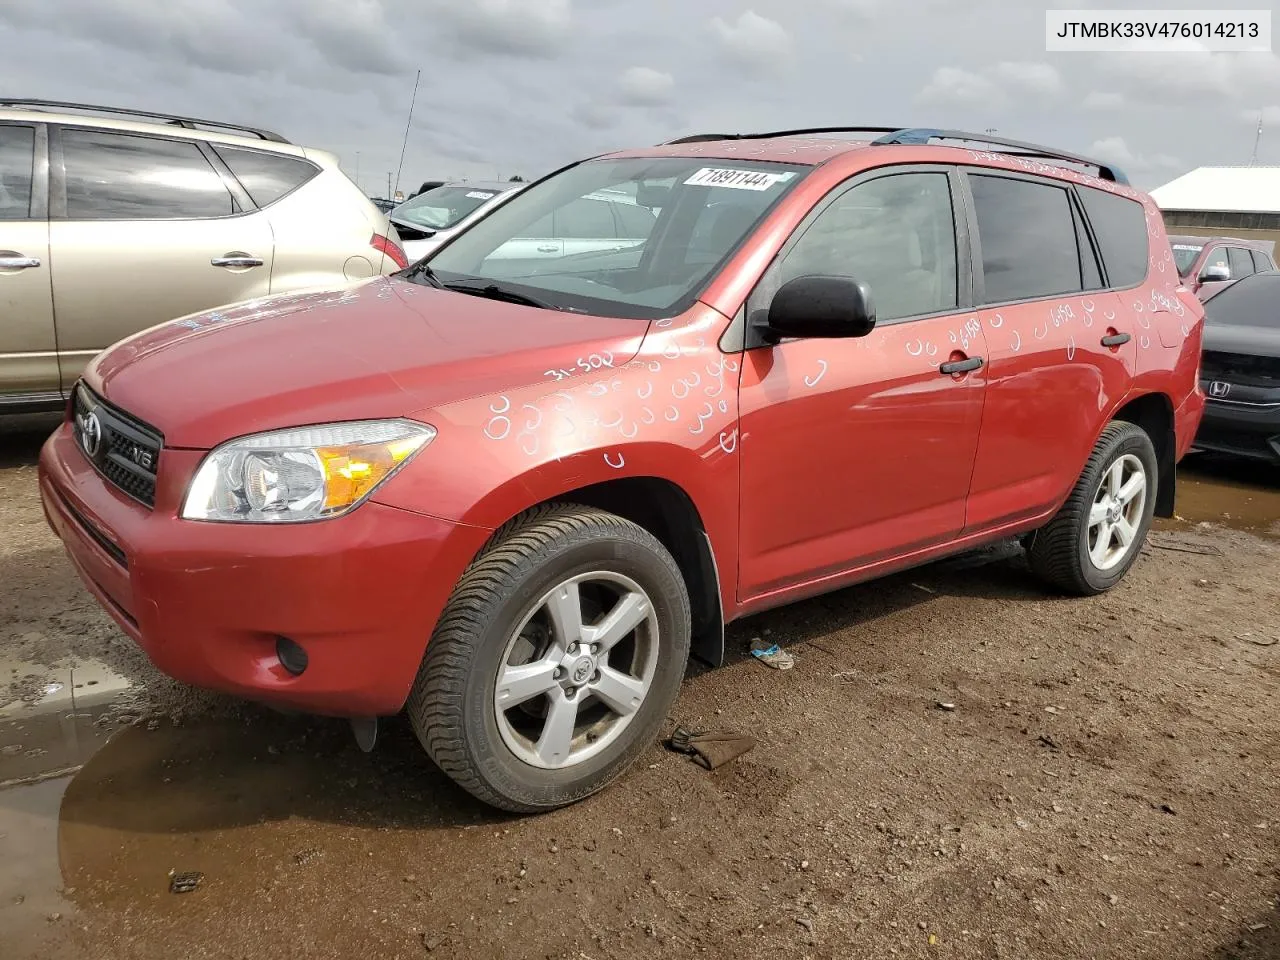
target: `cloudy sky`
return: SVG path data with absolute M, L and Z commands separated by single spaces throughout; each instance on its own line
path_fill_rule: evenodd
M 578 157 L 691 133 L 853 123 L 999 130 L 1004 135 L 1091 153 L 1121 164 L 1140 187 L 1154 187 L 1197 165 L 1249 162 L 1260 111 L 1267 120 L 1258 162 L 1280 164 L 1280 58 L 1275 54 L 1045 53 L 1044 5 L 1014 0 L 39 0 L 21 3 L 0 1 L 0 52 L 5 90 L 15 95 L 126 105 L 266 126 L 299 143 L 335 151 L 352 175 L 359 157 L 361 185 L 378 195 L 397 166 L 416 70 L 423 72 L 400 183 L 405 190 L 429 177 L 532 177 Z M 1266 1 L 1223 3 L 1224 8 L 1273 6 Z M 1160 0 L 1165 8 L 1194 5 Z

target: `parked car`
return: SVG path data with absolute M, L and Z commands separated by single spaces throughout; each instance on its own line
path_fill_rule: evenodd
M 334 155 L 292 144 L 268 131 L 153 113 L 41 101 L 0 100 L 0 317 L 0 413 L 62 408 L 84 364 L 103 348 L 143 328 L 234 301 L 358 280 L 397 270 L 407 263 L 387 219 L 340 170 Z
M 444 185 L 448 181 L 438 180 L 424 181 L 416 191 L 410 195 L 409 199 L 434 188 Z
M 1258 272 L 1276 270 L 1273 252 L 1275 245 L 1271 242 L 1242 240 L 1226 237 L 1200 237 L 1175 235 L 1170 238 L 1176 264 L 1181 275 L 1189 284 L 1203 302 L 1215 296 L 1230 283 Z
M 390 215 L 410 261 L 416 261 L 514 195 L 525 184 L 496 182 L 456 182 L 441 185 L 427 190 L 396 206 Z
M 692 655 L 719 664 L 727 621 L 1010 537 L 1023 537 L 1032 568 L 1057 590 L 1092 595 L 1115 586 L 1139 556 L 1152 516 L 1173 513 L 1176 463 L 1191 445 L 1205 402 L 1198 385 L 1203 308 L 1178 278 L 1158 207 L 1110 167 L 1026 143 L 939 131 L 889 131 L 871 141 L 857 130 L 831 138 L 798 131 L 724 139 L 697 137 L 580 162 L 528 187 L 407 270 L 343 291 L 278 299 L 161 326 L 128 339 L 89 364 L 67 419 L 41 451 L 40 488 L 46 513 L 88 589 L 162 670 L 185 682 L 302 710 L 350 717 L 362 746 L 372 748 L 379 718 L 405 709 L 425 749 L 445 772 L 483 801 L 514 811 L 544 810 L 580 800 L 616 778 L 659 732 Z M 569 256 L 516 277 L 494 254 L 540 223 L 607 189 L 661 211 L 637 258 L 631 250 Z
M 1235 282 L 1205 305 L 1206 317 L 1200 385 L 1207 396 L 1206 410 L 1195 441 L 1196 448 L 1280 463 L 1280 272 L 1257 273 Z

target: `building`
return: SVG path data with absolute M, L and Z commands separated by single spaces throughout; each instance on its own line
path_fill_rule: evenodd
M 1222 236 L 1275 242 L 1280 241 L 1280 166 L 1221 166 L 1198 168 L 1152 191 L 1151 195 L 1163 212 L 1168 233 L 1201 236 Z

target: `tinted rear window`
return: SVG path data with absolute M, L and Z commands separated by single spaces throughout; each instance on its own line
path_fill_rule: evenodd
M 318 173 L 318 169 L 310 162 L 297 158 L 247 149 L 218 145 L 213 148 L 231 170 L 257 206 L 264 207 L 276 201 L 312 178 Z
M 1145 280 L 1149 268 L 1148 237 L 1144 207 L 1137 201 L 1098 189 L 1083 187 L 1079 191 L 1101 252 L 1111 287 L 1131 287 Z
M 982 255 L 986 303 L 996 303 L 1076 292 L 1082 290 L 1080 261 L 1070 201 L 1066 189 L 1039 183 L 1000 177 L 970 174 L 969 180 L 974 198 Z
M 1247 249 L 1235 247 L 1228 248 L 1229 263 L 1233 280 L 1238 280 L 1250 275 L 1254 272 L 1253 262 Z
M 1213 324 L 1236 325 L 1280 329 L 1280 274 L 1268 274 L 1239 282 L 1231 285 L 1205 303 L 1206 322 Z
M 1251 253 L 1253 259 L 1256 272 L 1270 271 L 1275 269 L 1275 265 L 1267 255 L 1261 251 L 1253 250 Z

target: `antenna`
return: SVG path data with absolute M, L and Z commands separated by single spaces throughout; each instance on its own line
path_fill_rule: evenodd
M 411 126 L 416 97 L 421 74 L 421 70 L 419 69 L 416 76 L 415 81 L 402 147 L 399 166 L 396 171 L 395 188 L 398 191 L 406 147 Z
M 1260 111 L 1257 131 L 1252 154 L 1249 165 L 1254 166 L 1257 161 L 1260 142 L 1263 130 L 1263 112 Z

